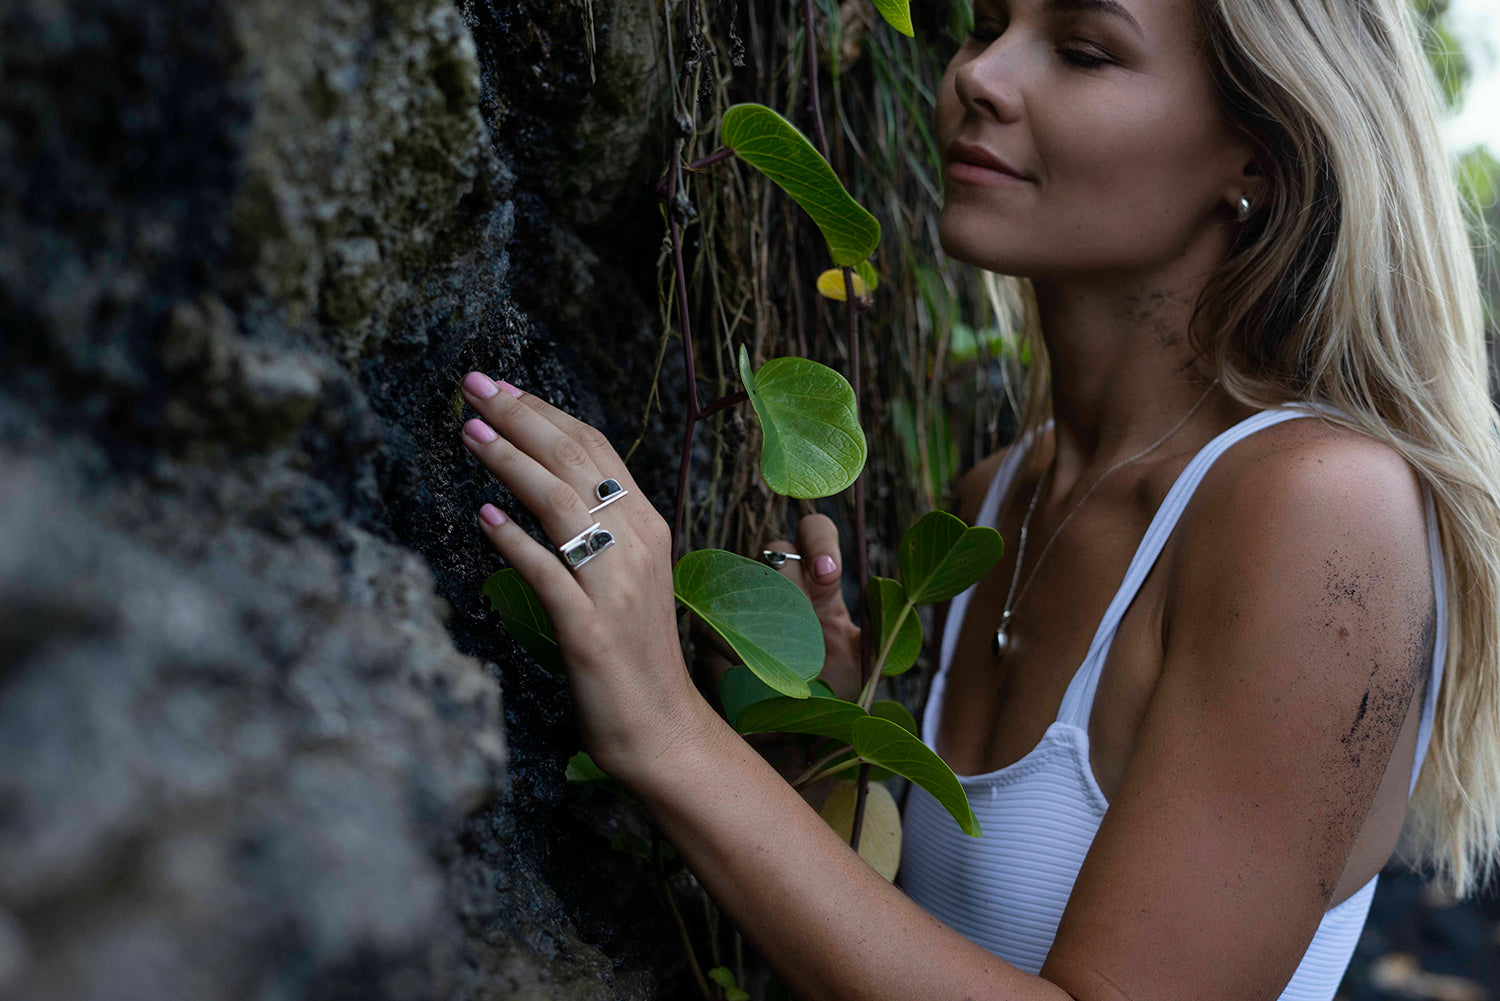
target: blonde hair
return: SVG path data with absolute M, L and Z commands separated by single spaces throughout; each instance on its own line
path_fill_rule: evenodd
M 1301 400 L 1329 405 L 1346 416 L 1340 423 L 1392 446 L 1409 462 L 1432 492 L 1445 558 L 1448 601 L 1446 662 L 1429 749 L 1408 810 L 1401 854 L 1437 883 L 1460 897 L 1475 892 L 1494 876 L 1500 844 L 1500 425 L 1491 404 L 1479 282 L 1453 172 L 1438 131 L 1439 90 L 1420 47 L 1417 23 L 1408 0 L 1200 0 L 1200 21 L 1225 111 L 1259 149 L 1265 194 L 1200 299 L 1192 330 L 1197 347 L 1216 367 L 1225 390 L 1244 404 L 1264 408 Z M 1015 286 L 991 300 L 1017 303 L 1032 359 L 1022 413 L 1023 428 L 1037 427 L 1050 413 L 1049 372 L 1029 281 L 1002 278 Z

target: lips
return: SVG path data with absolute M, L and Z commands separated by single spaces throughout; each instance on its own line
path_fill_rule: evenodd
M 1035 182 L 1035 178 L 983 147 L 975 144 L 954 141 L 948 148 L 947 174 L 954 179 L 979 183 L 1000 183 Z

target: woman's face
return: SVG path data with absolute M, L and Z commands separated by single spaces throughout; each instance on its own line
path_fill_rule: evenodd
M 938 98 L 937 125 L 945 165 L 946 199 L 939 226 L 943 246 L 952 256 L 1001 273 L 1037 277 L 1149 270 L 1203 254 L 1225 253 L 1232 190 L 1250 158 L 1249 146 L 1222 120 L 1191 0 L 974 0 L 975 28 L 948 66 Z

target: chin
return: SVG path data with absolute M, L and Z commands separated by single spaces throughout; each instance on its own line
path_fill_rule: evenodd
M 1014 248 L 1006 245 L 1009 241 L 997 239 L 1005 222 L 984 218 L 973 212 L 961 210 L 946 202 L 939 218 L 938 231 L 940 246 L 950 258 L 1000 274 L 1019 277 L 1031 277 L 1037 263 L 1015 254 Z

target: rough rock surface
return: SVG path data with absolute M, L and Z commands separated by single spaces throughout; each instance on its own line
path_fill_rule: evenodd
M 0 6 L 0 997 L 31 999 L 642 998 L 674 994 L 682 975 L 670 925 L 650 882 L 629 859 L 602 850 L 611 809 L 564 785 L 560 764 L 577 747 L 564 686 L 528 665 L 494 626 L 477 589 L 497 563 L 472 527 L 479 502 L 505 498 L 459 444 L 458 378 L 472 366 L 497 372 L 622 436 L 638 428 L 655 354 L 650 166 L 660 149 L 658 44 L 650 4 L 419 0 L 8 0 Z

